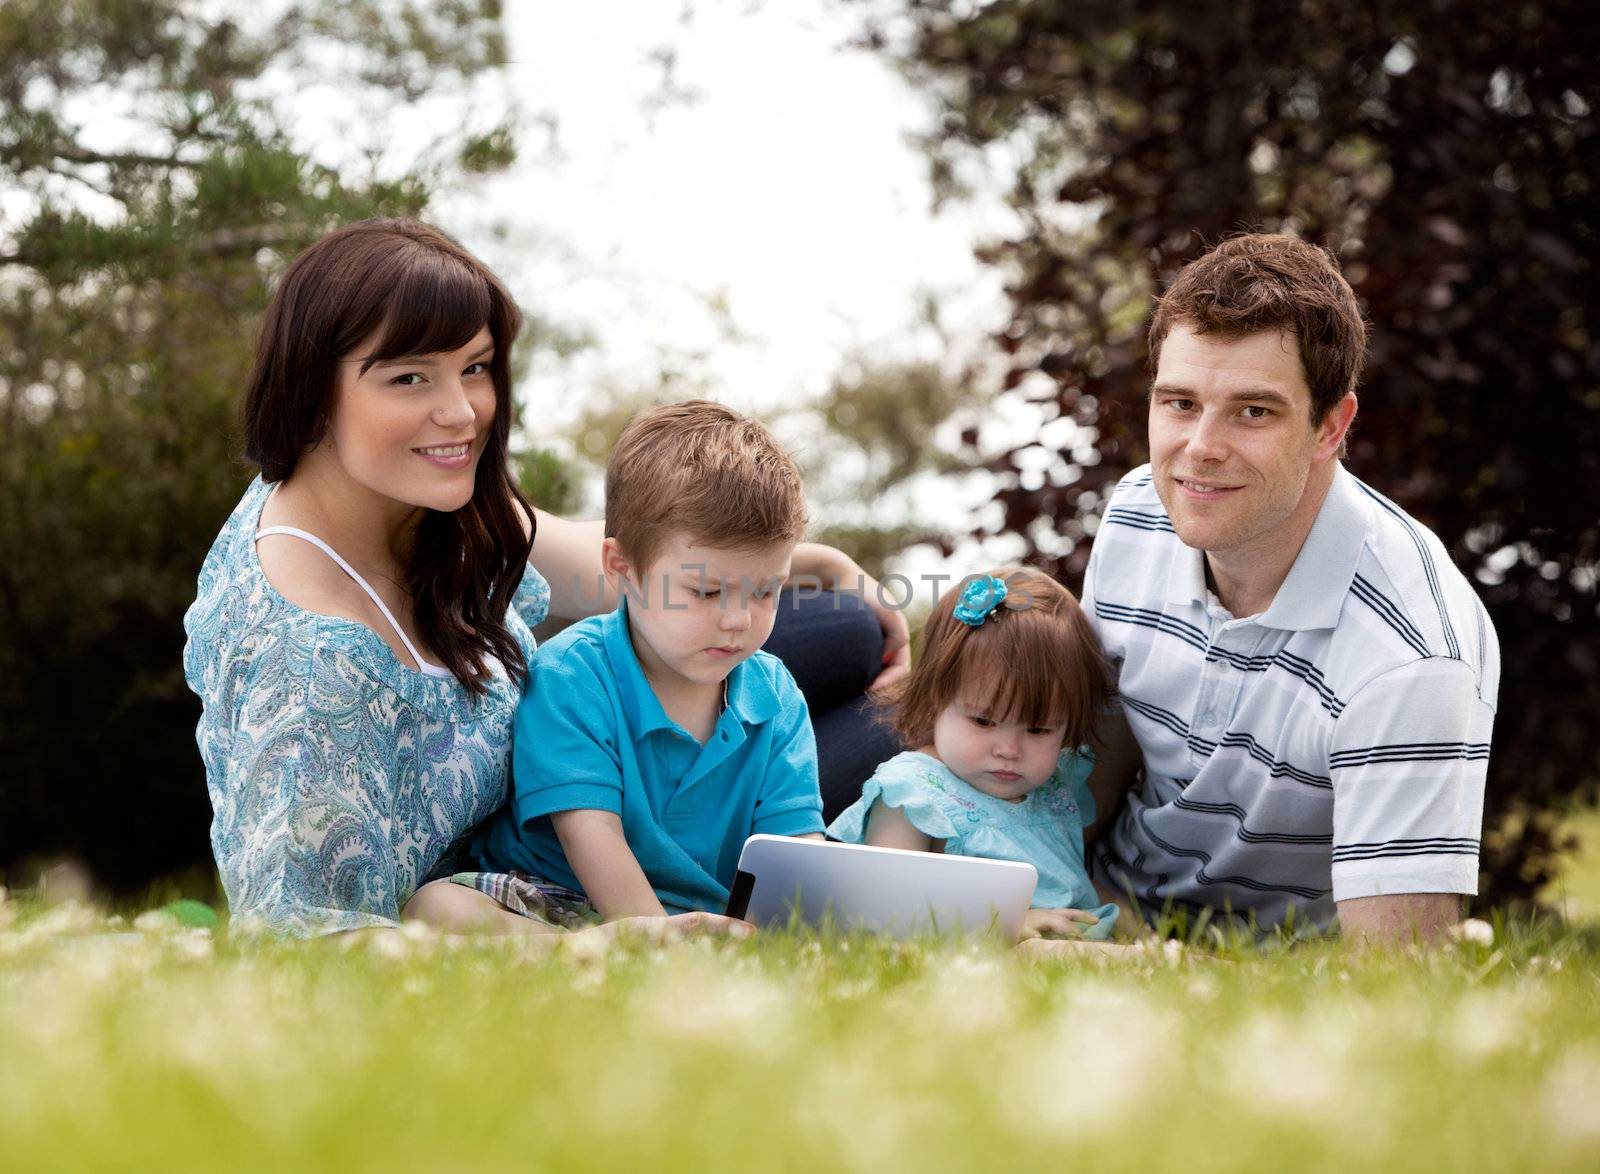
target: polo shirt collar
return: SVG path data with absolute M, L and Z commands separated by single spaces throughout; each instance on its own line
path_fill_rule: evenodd
M 677 730 L 679 726 L 666 713 L 644 673 L 632 642 L 627 616 L 627 603 L 625 599 L 602 620 L 603 644 L 614 674 L 625 714 L 637 741 L 658 729 Z M 759 724 L 777 715 L 781 709 L 781 700 L 765 674 L 754 670 L 747 658 L 734 668 L 727 679 L 728 712 L 746 724 Z
M 1358 485 L 1342 464 L 1336 465 L 1334 479 L 1311 530 L 1282 586 L 1260 622 L 1265 626 L 1290 631 L 1326 630 L 1336 627 L 1367 539 L 1367 512 Z

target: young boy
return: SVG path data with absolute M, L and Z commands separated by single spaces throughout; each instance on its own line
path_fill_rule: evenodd
M 511 804 L 477 840 L 479 864 L 492 872 L 528 874 L 511 906 L 542 917 L 581 894 L 604 920 L 724 908 L 742 845 L 751 833 L 822 837 L 814 735 L 801 692 L 780 660 L 758 650 L 772 630 L 779 589 L 807 520 L 799 470 L 762 425 L 715 403 L 687 402 L 656 409 L 633 422 L 619 440 L 607 466 L 603 570 L 622 601 L 614 612 L 577 623 L 537 649 L 515 725 Z

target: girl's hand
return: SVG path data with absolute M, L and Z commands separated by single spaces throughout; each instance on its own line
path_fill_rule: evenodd
M 1027 911 L 1019 941 L 1037 938 L 1081 938 L 1085 927 L 1098 924 L 1099 917 L 1086 911 L 1077 909 L 1034 909 Z

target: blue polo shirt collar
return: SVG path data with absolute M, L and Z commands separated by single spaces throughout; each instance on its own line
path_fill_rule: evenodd
M 613 671 L 629 727 L 637 742 L 656 730 L 678 731 L 682 728 L 667 715 L 644 673 L 632 641 L 627 616 L 627 603 L 624 599 L 602 622 L 603 644 Z M 722 720 L 731 716 L 747 726 L 771 720 L 781 711 L 782 702 L 767 675 L 755 669 L 747 658 L 734 668 L 727 679 L 727 710 Z

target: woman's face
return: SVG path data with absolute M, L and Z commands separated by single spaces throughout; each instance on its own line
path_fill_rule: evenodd
M 408 505 L 446 512 L 462 509 L 472 498 L 478 461 L 489 438 L 496 408 L 496 390 L 489 370 L 495 343 L 486 326 L 460 350 L 380 361 L 361 371 L 375 338 L 344 357 L 339 364 L 332 421 L 323 445 L 351 480 L 380 495 Z

